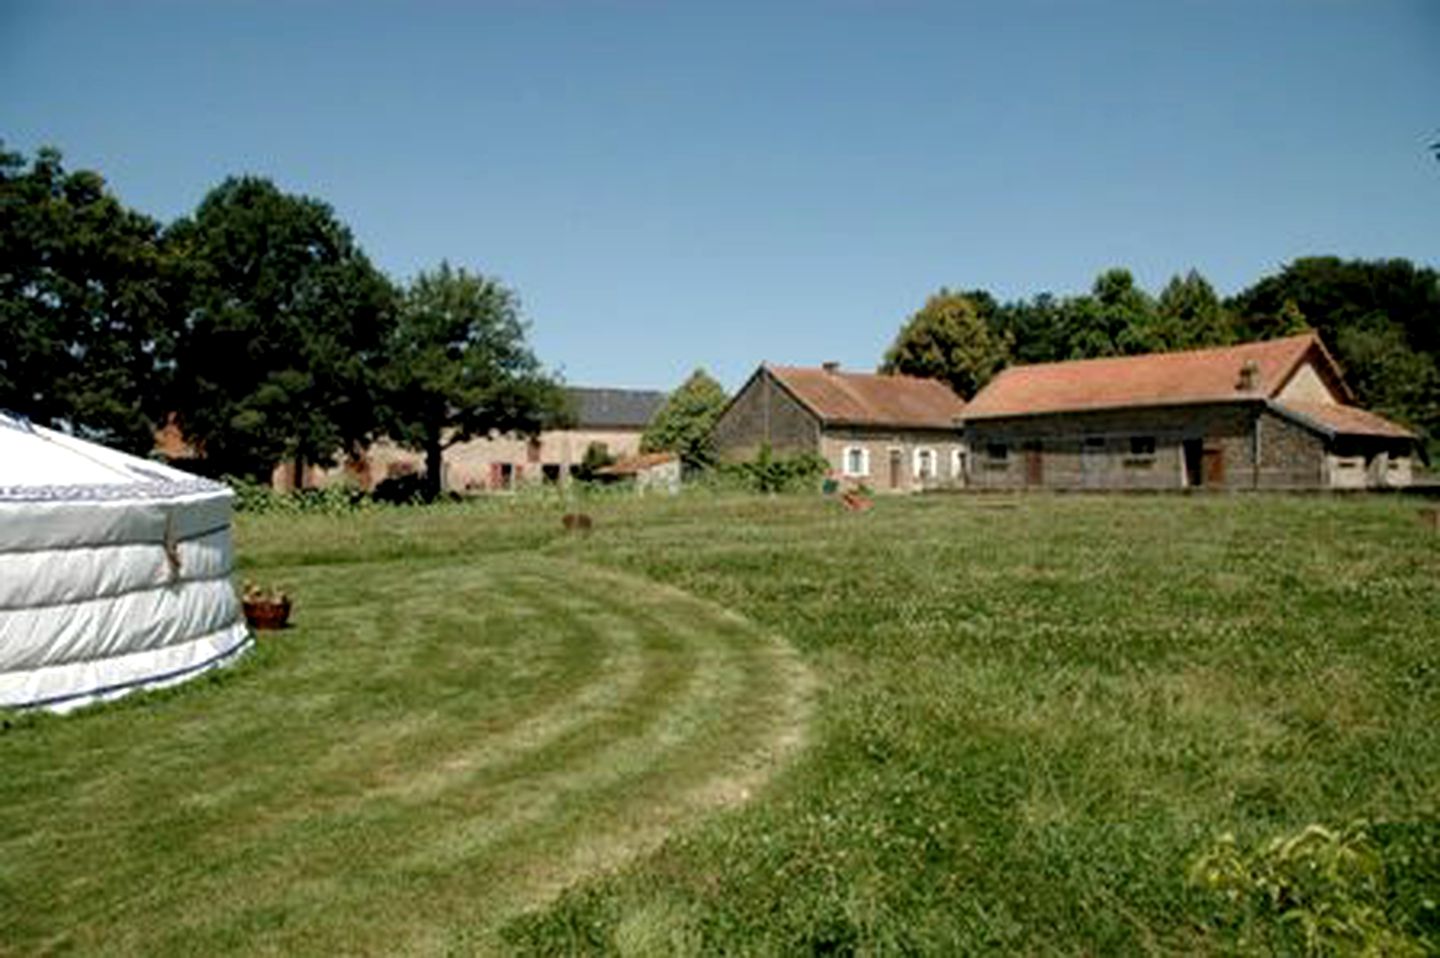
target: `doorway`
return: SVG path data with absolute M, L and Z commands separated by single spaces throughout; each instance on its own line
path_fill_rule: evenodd
M 1043 461 L 1041 445 L 1038 441 L 1026 443 L 1024 450 L 1026 485 L 1032 487 L 1040 487 L 1043 483 Z
M 1218 487 L 1225 483 L 1225 462 L 1222 448 L 1217 446 L 1205 446 L 1202 453 L 1204 480 L 1204 485 Z
M 901 487 L 903 480 L 903 451 L 898 449 L 890 449 L 889 454 L 889 488 L 896 489 Z
M 1203 474 L 1202 470 L 1204 445 L 1202 439 L 1185 439 L 1182 444 L 1184 468 L 1184 485 L 1193 488 L 1200 487 L 1203 483 Z

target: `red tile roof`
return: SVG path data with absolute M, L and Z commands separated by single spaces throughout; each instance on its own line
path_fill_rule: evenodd
M 966 404 L 944 382 L 908 376 L 856 373 L 820 368 L 767 365 L 765 368 L 798 400 L 827 424 L 843 425 L 892 426 L 907 428 L 953 429 Z
M 1011 367 L 1002 371 L 969 402 L 964 413 L 967 419 L 1112 408 L 1242 400 L 1273 397 L 1312 349 L 1325 354 L 1315 333 L 1309 332 L 1286 338 L 1242 345 L 1181 352 L 1084 360 Z M 1239 389 L 1242 369 L 1254 363 L 1254 378 L 1251 389 Z
M 1290 401 L 1286 400 L 1275 405 L 1319 426 L 1322 430 L 1341 435 L 1364 435 L 1406 439 L 1416 438 L 1415 434 L 1401 426 L 1378 415 L 1355 407 L 1323 403 Z
M 643 453 L 624 458 L 610 465 L 596 470 L 599 475 L 626 476 L 636 475 L 645 470 L 674 461 L 678 458 L 674 452 L 655 452 L 653 453 Z

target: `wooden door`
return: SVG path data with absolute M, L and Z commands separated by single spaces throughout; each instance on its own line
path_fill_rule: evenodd
M 889 484 L 891 489 L 897 489 L 901 487 L 903 480 L 903 454 L 901 450 L 893 449 L 889 451 Z
M 1026 448 L 1025 453 L 1026 484 L 1030 486 L 1039 486 L 1043 484 L 1043 462 L 1041 450 L 1037 448 Z
M 1225 467 L 1223 449 L 1217 446 L 1205 446 L 1202 452 L 1204 484 L 1208 486 L 1223 486 L 1225 479 Z

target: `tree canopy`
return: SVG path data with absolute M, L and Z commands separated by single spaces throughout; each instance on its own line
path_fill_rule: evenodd
M 712 432 L 716 421 L 728 402 L 728 398 L 722 386 L 702 368 L 697 368 L 667 399 L 648 426 L 642 438 L 641 449 L 646 452 L 667 451 L 676 452 L 685 468 L 694 469 L 709 467 L 717 461 Z
M 1234 321 L 1209 282 L 1192 268 L 1185 276 L 1174 275 L 1156 299 L 1156 315 L 1147 344 L 1148 351 L 1171 351 L 1230 344 L 1235 338 Z
M 547 425 L 562 423 L 567 418 L 563 394 L 555 380 L 544 372 L 526 342 L 526 329 L 514 294 L 496 281 L 443 262 L 437 270 L 419 273 L 404 292 L 397 322 L 385 345 L 385 424 L 393 440 L 425 453 L 427 493 L 432 498 L 441 491 L 443 449 L 473 437 L 501 433 L 536 434 Z
M 157 222 L 122 205 L 96 172 L 66 172 L 59 152 L 42 148 L 32 162 L 0 146 L 0 331 L 0 403 L 41 423 L 72 430 L 143 455 L 153 449 L 155 425 L 163 415 L 163 388 L 172 346 L 170 306 L 166 295 L 170 264 L 161 249 Z
M 249 176 L 228 179 L 205 196 L 193 217 L 177 221 L 166 233 L 167 244 L 184 263 L 184 319 L 178 333 L 175 401 L 184 434 L 202 450 L 208 469 L 262 478 L 278 460 L 332 464 L 337 453 L 354 448 L 372 437 L 376 423 L 376 370 L 393 321 L 395 292 L 386 278 L 374 268 L 326 203 L 284 193 L 268 180 Z
M 965 398 L 973 396 L 1005 363 L 1009 354 L 1009 338 L 1003 333 L 992 329 L 969 296 L 943 288 L 928 299 L 924 306 L 908 320 L 885 355 L 880 371 L 937 379 L 947 382 L 956 393 Z

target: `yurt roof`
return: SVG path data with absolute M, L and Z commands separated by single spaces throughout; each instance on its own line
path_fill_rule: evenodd
M 156 498 L 191 492 L 222 491 L 222 485 L 156 462 L 149 461 L 34 424 L 23 417 L 0 411 L 0 501 Z

